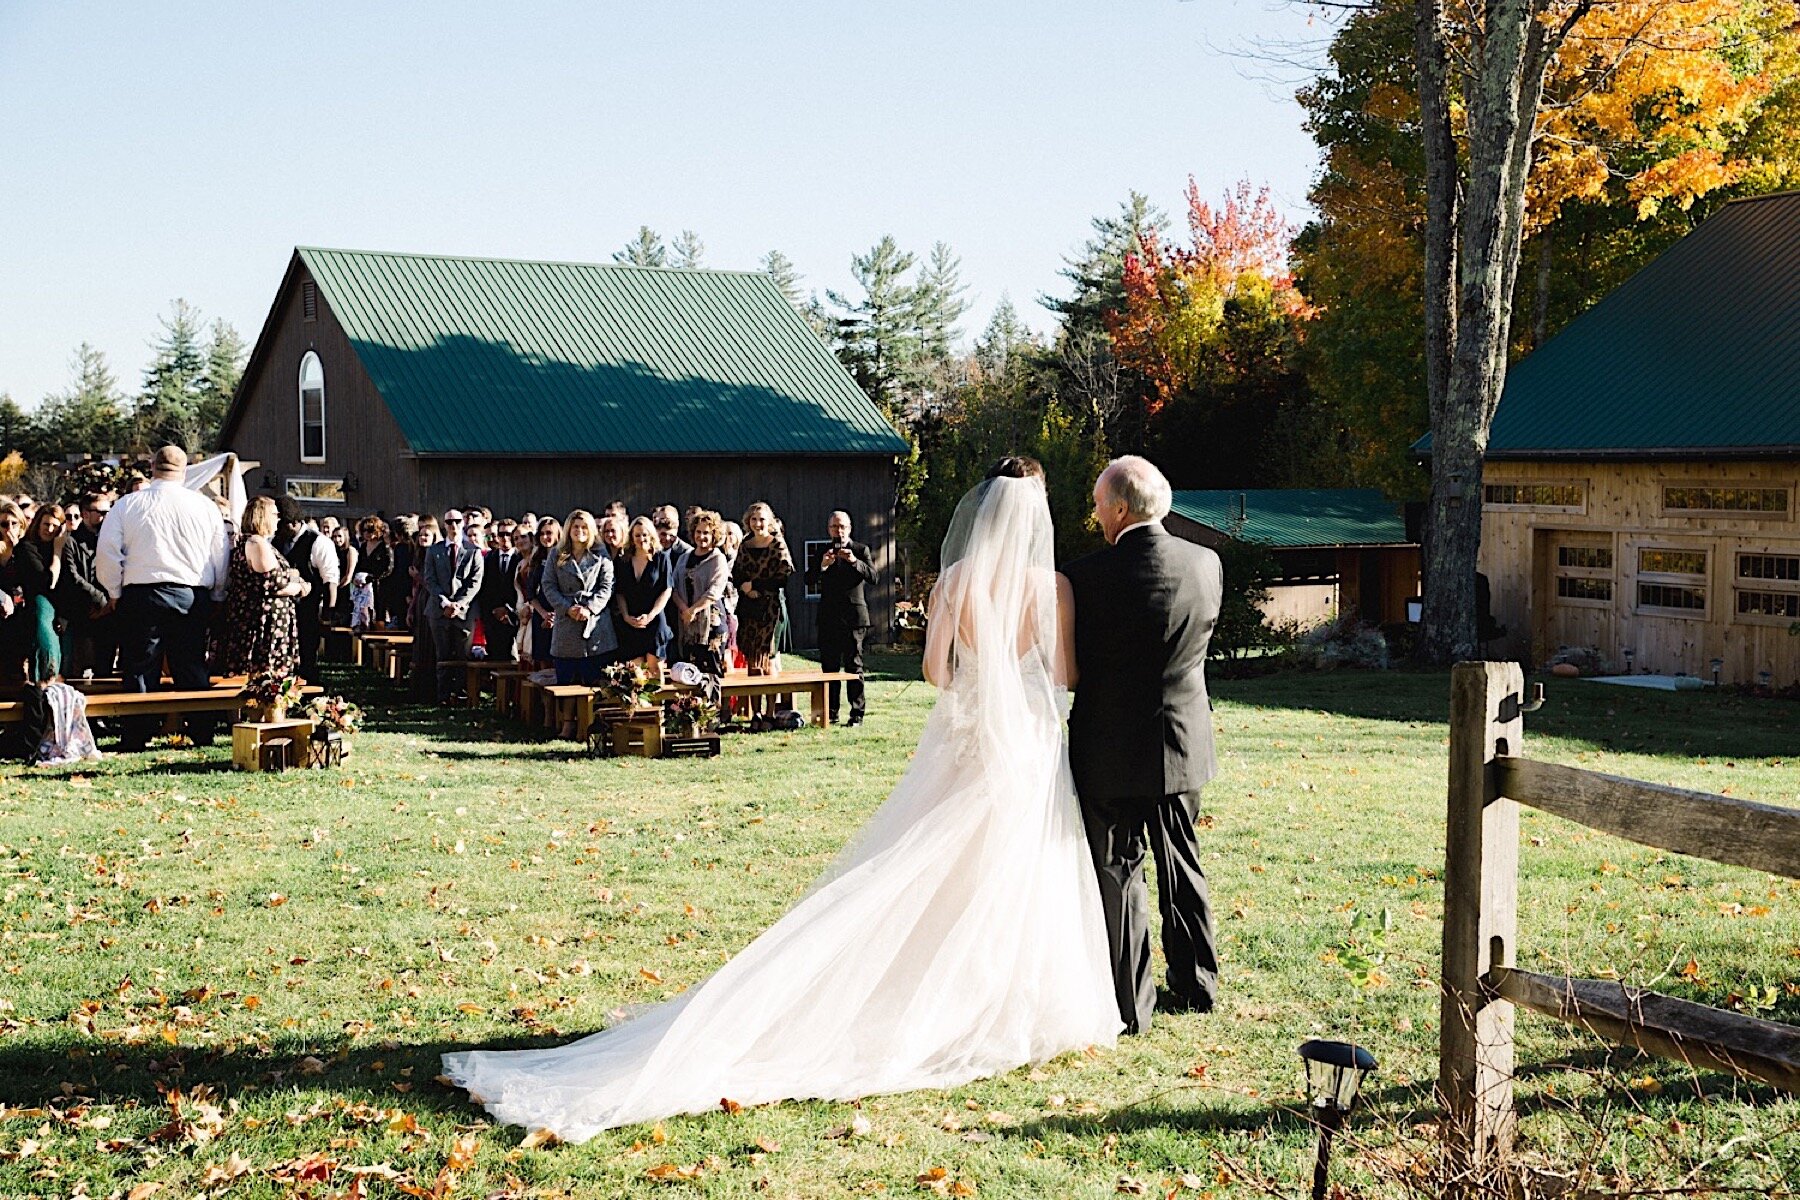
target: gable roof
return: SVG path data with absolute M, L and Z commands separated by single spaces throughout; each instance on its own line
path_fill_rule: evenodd
M 311 275 L 414 452 L 423 455 L 514 454 L 899 454 L 906 445 L 765 273 L 685 270 L 375 252 L 299 247 L 295 255 Z
M 1493 423 L 1488 454 L 1496 458 L 1787 456 L 1800 453 L 1800 192 L 1733 200 L 1510 369 Z
M 1376 489 L 1230 489 L 1174 491 L 1172 512 L 1242 541 L 1256 542 L 1275 548 L 1398 545 L 1410 544 L 1400 508 Z

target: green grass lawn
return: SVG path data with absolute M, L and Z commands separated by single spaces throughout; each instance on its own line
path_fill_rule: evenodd
M 395 1195 L 520 1196 L 919 1196 L 1304 1195 L 1312 1140 L 1299 1114 L 1299 1041 L 1354 1035 L 1382 1059 L 1335 1171 L 1357 1195 L 1430 1189 L 1406 1164 L 1432 1144 L 1448 676 L 1440 674 L 1281 675 L 1216 685 L 1223 772 L 1206 793 L 1203 841 L 1226 962 L 1218 1012 L 1160 1018 L 1145 1036 L 953 1091 L 778 1106 L 617 1130 L 578 1147 L 529 1147 L 435 1080 L 439 1053 L 457 1047 L 546 1045 L 602 1027 L 617 1006 L 656 1000 L 700 980 L 788 907 L 901 774 L 934 694 L 906 657 L 875 656 L 870 720 L 862 729 L 730 737 L 715 761 L 593 760 L 489 716 L 421 710 L 363 672 L 333 680 L 367 706 L 373 723 L 344 770 L 255 777 L 230 772 L 225 749 L 128 755 L 83 772 L 0 772 L 0 1197 Z M 1800 887 L 1782 879 L 1658 853 L 1527 811 L 1521 853 L 1521 966 L 1649 982 L 1673 994 L 1800 1023 Z M 1800 1175 L 1800 1104 L 1763 1087 L 1626 1054 L 1526 1012 L 1519 1019 L 1521 1136 L 1528 1157 L 1644 1187 L 1792 1187 Z M 1527 754 L 1647 779 L 1800 806 L 1800 705 L 1553 681 L 1545 709 L 1527 718 Z M 1359 988 L 1337 960 L 1356 911 L 1393 914 L 1385 963 Z

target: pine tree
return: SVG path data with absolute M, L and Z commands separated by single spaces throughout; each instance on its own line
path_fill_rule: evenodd
M 643 267 L 662 267 L 667 265 L 668 252 L 659 234 L 648 226 L 641 226 L 636 237 L 613 255 L 613 262 Z
M 903 382 L 917 357 L 921 330 L 916 322 L 920 286 L 905 278 L 917 263 L 915 254 L 901 250 L 890 234 L 864 254 L 852 256 L 851 272 L 862 294 L 853 299 L 828 291 L 829 301 L 847 315 L 838 320 L 838 354 L 863 389 L 893 420 L 901 416 Z
M 204 441 L 204 429 L 200 415 L 207 362 L 201 339 L 203 324 L 200 312 L 180 298 L 172 302 L 170 315 L 159 319 L 163 333 L 153 344 L 156 353 L 145 371 L 136 414 L 137 435 L 147 448 L 167 441 L 197 450 Z
M 12 397 L 10 393 L 0 392 L 0 456 L 17 452 L 24 458 L 31 459 L 37 457 L 40 451 L 40 436 L 38 424 Z
M 213 321 L 206 356 L 206 365 L 200 385 L 201 399 L 199 406 L 199 414 L 204 432 L 203 441 L 206 448 L 216 448 L 221 426 L 242 375 L 248 350 L 243 339 L 232 325 L 222 319 Z
M 75 454 L 103 455 L 126 450 L 129 439 L 129 423 L 125 410 L 125 399 L 102 351 L 85 342 L 78 347 L 71 361 L 73 380 L 68 390 L 48 396 L 39 408 L 38 421 L 42 457 L 56 459 Z
M 705 245 L 693 230 L 683 230 L 674 240 L 671 247 L 672 259 L 671 265 L 678 269 L 694 270 L 702 268 Z
M 770 250 L 760 262 L 761 270 L 771 277 L 783 294 L 795 308 L 804 311 L 805 302 L 801 292 L 801 276 L 792 262 L 780 250 Z
M 1074 284 L 1074 294 L 1066 298 L 1043 297 L 1039 302 L 1064 318 L 1064 329 L 1071 335 L 1106 332 L 1105 313 L 1124 310 L 1123 267 L 1126 254 L 1136 252 L 1145 234 L 1160 238 L 1169 228 L 1168 217 L 1142 194 L 1133 190 L 1120 205 L 1117 217 L 1095 217 L 1091 223 L 1094 233 L 1075 257 L 1066 259 L 1067 267 L 1060 273 Z
M 929 259 L 922 270 L 916 294 L 916 324 L 920 332 L 920 352 L 927 359 L 937 363 L 948 359 L 955 336 L 955 325 L 969 307 L 964 295 L 967 289 L 960 279 L 960 260 L 945 242 L 934 243 Z
M 1031 330 L 1023 323 L 1008 295 L 1003 293 L 984 331 L 976 341 L 975 357 L 982 370 L 989 375 L 1002 375 L 1009 369 L 1018 355 L 1035 344 Z

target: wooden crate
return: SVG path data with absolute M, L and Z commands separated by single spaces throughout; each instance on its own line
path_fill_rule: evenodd
M 306 719 L 289 719 L 281 721 L 261 722 L 242 722 L 232 725 L 233 764 L 239 769 L 254 772 L 263 770 L 263 745 L 278 738 L 290 741 L 290 752 L 293 759 L 288 765 L 294 767 L 304 766 L 305 747 L 311 736 L 313 723 Z
M 613 755 L 622 756 L 636 756 L 652 758 L 661 756 L 663 739 L 659 720 L 617 722 L 610 725 Z
M 708 758 L 717 756 L 720 752 L 720 737 L 714 734 L 691 737 L 663 736 L 661 756 L 667 758 L 683 758 L 687 757 Z

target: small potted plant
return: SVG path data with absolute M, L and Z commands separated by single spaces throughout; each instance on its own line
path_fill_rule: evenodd
M 662 708 L 662 724 L 664 732 L 672 736 L 690 738 L 699 736 L 703 729 L 709 728 L 716 714 L 714 709 L 698 695 L 689 693 L 664 701 Z
M 632 661 L 614 664 L 604 668 L 599 690 L 610 702 L 628 710 L 635 710 L 644 706 L 645 699 L 654 692 L 658 685 L 640 662 Z
M 256 709 L 259 720 L 265 723 L 285 720 L 290 707 L 299 703 L 303 695 L 301 680 L 295 676 L 266 671 L 250 676 L 241 695 Z
M 353 736 L 360 730 L 363 719 L 363 713 L 359 706 L 340 696 L 319 696 L 311 700 L 306 710 L 314 725 L 314 737 L 320 737 L 335 732 L 341 736 L 342 755 L 347 756 L 351 753 Z

